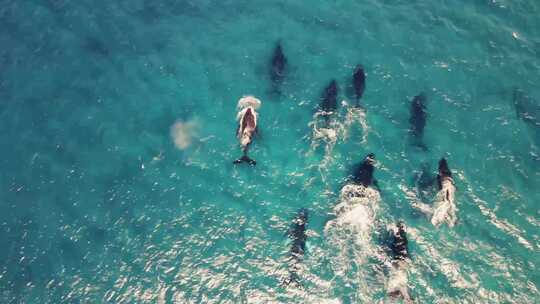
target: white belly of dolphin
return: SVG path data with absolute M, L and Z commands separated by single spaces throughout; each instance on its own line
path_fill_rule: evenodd
M 456 207 L 454 198 L 455 194 L 455 187 L 451 178 L 447 178 L 442 181 L 442 188 L 436 195 L 433 209 L 433 213 L 431 221 L 434 226 L 438 226 L 445 222 L 447 222 L 450 227 L 454 226 L 457 219 L 456 214 Z

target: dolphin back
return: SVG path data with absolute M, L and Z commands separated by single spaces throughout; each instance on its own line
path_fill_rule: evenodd
M 396 260 L 404 260 L 409 257 L 408 248 L 408 241 L 405 229 L 402 223 L 397 223 L 397 229 L 394 233 L 391 249 L 392 249 L 393 258 Z
M 427 100 L 425 95 L 422 93 L 413 98 L 410 109 L 410 120 L 411 128 L 415 136 L 422 136 L 423 134 L 427 118 L 426 105 Z
M 321 97 L 321 102 L 320 107 L 322 111 L 328 112 L 332 112 L 336 110 L 337 108 L 337 98 L 338 88 L 336 80 L 331 80 L 331 81 L 325 89 Z
M 306 247 L 307 234 L 306 234 L 308 219 L 308 212 L 306 208 L 302 208 L 297 213 L 289 230 L 289 237 L 292 241 L 291 248 L 291 253 L 296 256 L 303 255 L 305 251 Z
M 271 76 L 272 80 L 274 83 L 282 81 L 287 64 L 287 60 L 283 52 L 282 46 L 280 42 L 278 42 L 274 50 L 274 51 L 271 62 Z
M 357 102 L 361 99 L 365 90 L 365 73 L 362 65 L 357 65 L 354 71 L 353 76 L 353 84 L 355 95 Z
M 370 186 L 374 183 L 374 179 L 373 174 L 375 169 L 373 164 L 374 160 L 374 154 L 369 154 L 361 163 L 357 165 L 353 168 L 352 177 L 353 182 L 360 184 L 366 187 Z

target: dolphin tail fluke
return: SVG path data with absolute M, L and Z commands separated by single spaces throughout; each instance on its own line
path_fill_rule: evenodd
M 288 277 L 283 281 L 283 285 L 286 286 L 301 287 L 303 286 L 298 275 L 294 272 L 291 272 L 289 277 Z
M 240 164 L 244 162 L 248 163 L 250 165 L 254 166 L 256 165 L 256 161 L 250 158 L 246 155 L 243 155 L 242 157 L 233 161 L 233 164 Z
M 417 144 L 417 147 L 421 149 L 422 151 L 427 152 L 428 150 L 427 146 L 422 142 L 421 142 Z
M 357 96 L 355 96 L 355 106 L 357 109 L 360 105 L 360 98 Z

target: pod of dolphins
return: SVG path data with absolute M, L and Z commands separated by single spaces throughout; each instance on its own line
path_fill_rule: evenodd
M 433 200 L 433 204 L 414 203 L 412 206 L 423 212 L 429 217 L 432 224 L 437 227 L 445 222 L 451 228 L 456 222 L 456 206 L 454 200 L 456 188 L 446 158 L 441 158 L 438 165 L 438 172 L 436 180 L 425 177 L 429 169 L 425 168 L 417 187 L 424 188 L 436 185 L 438 191 Z M 293 284 L 297 286 L 302 284 L 297 265 L 302 262 L 306 249 L 308 217 L 308 210 L 302 207 L 295 216 L 287 235 L 291 241 L 289 253 L 289 277 L 283 281 L 285 285 Z M 256 110 L 260 105 L 260 101 L 252 96 L 242 97 L 238 105 L 239 112 L 238 117 L 239 124 L 237 134 L 243 153 L 242 157 L 234 161 L 235 164 L 246 163 L 254 166 L 257 162 L 247 156 L 248 148 L 257 129 L 257 114 Z M 367 197 L 364 190 L 371 189 L 380 192 L 377 181 L 374 177 L 376 160 L 374 153 L 369 153 L 360 163 L 353 168 L 352 173 L 342 191 L 348 198 Z M 427 96 L 421 92 L 411 100 L 410 107 L 410 143 L 424 151 L 428 149 L 423 140 L 425 124 L 427 120 Z M 406 273 L 407 262 L 410 258 L 406 229 L 402 222 L 398 222 L 392 230 L 392 236 L 388 251 L 393 270 L 397 272 Z M 273 93 L 281 94 L 281 87 L 286 77 L 288 62 L 283 50 L 282 44 L 278 41 L 271 58 L 269 71 L 271 83 L 271 88 Z M 326 123 L 336 114 L 338 106 L 338 83 L 333 78 L 323 90 L 318 108 L 319 114 Z M 366 74 L 362 65 L 357 65 L 354 69 L 352 76 L 352 86 L 354 90 L 354 107 L 363 109 L 361 100 L 365 90 Z M 522 105 L 524 99 L 522 91 L 515 90 L 514 95 L 514 100 L 517 116 L 528 123 L 539 125 L 537 117 L 526 115 Z M 394 285 L 391 273 L 387 286 L 387 294 L 393 297 L 400 297 L 407 302 L 411 301 L 406 286 Z

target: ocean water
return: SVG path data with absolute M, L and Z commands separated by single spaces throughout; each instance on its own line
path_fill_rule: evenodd
M 406 283 L 414 303 L 540 303 L 540 86 L 540 4 L 536 1 L 410 1 L 388 0 L 354 1 L 141 1 L 2 0 L 0 16 L 0 303 L 393 303 L 385 288 L 390 272 L 385 265 L 381 230 L 399 220 L 407 225 L 410 257 Z M 354 242 L 354 229 L 327 230 L 350 168 L 372 151 L 378 159 L 375 175 L 381 188 L 375 227 L 369 240 L 361 245 Z M 456 184 L 457 224 L 435 228 L 424 215 L 411 206 L 418 197 L 415 180 L 422 168 L 435 175 L 439 158 L 447 158 Z M 235 135 L 237 100 L 248 93 L 261 99 L 259 135 L 249 151 L 257 166 L 233 166 L 231 162 L 241 154 Z M 336 121 L 337 137 L 332 141 L 313 138 L 314 113 L 324 88 L 332 78 L 339 82 L 340 114 Z M 307 250 L 299 266 L 300 287 L 282 284 L 289 274 L 287 230 L 300 207 L 309 210 Z M 424 136 L 427 152 L 414 147 L 409 142 L 409 103 L 420 91 L 426 94 L 428 118 Z M 362 99 L 368 128 L 363 131 L 358 115 L 351 115 L 351 75 L 356 64 L 362 64 L 366 72 L 366 90 Z M 277 41 L 281 41 L 289 65 L 280 94 L 272 94 L 268 66 Z

